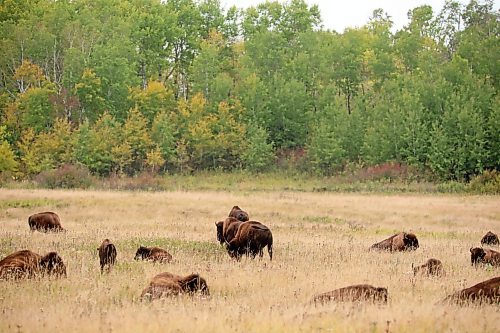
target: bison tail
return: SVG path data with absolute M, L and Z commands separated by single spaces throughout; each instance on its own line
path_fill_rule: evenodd
M 271 262 L 272 261 L 273 247 L 273 240 L 271 235 L 270 240 L 267 246 L 268 247 L 268 251 L 270 258 Z

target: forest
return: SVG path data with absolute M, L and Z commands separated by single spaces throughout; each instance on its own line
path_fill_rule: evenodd
M 499 44 L 499 12 L 494 10 L 493 1 L 471 1 L 466 5 L 448 0 L 438 14 L 426 5 L 409 10 L 407 25 L 394 31 L 389 9 L 375 9 L 365 25 L 340 32 L 323 29 L 319 7 L 306 5 L 305 0 L 267 1 L 250 8 L 223 8 L 219 0 L 5 0 L 0 6 L 0 173 L 18 179 L 29 179 L 43 172 L 71 165 L 84 167 L 96 176 L 179 173 L 209 170 L 263 172 L 283 168 L 283 160 L 297 170 L 311 174 L 331 175 L 349 168 L 394 163 L 411 167 L 440 181 L 467 181 L 476 175 L 500 169 Z

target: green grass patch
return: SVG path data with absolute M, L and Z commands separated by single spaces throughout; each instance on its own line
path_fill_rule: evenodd
M 37 198 L 33 199 L 14 199 L 0 200 L 0 209 L 17 208 L 30 208 L 43 207 L 45 206 L 59 208 L 68 206 L 68 203 L 57 200 L 50 199 L 44 198 Z

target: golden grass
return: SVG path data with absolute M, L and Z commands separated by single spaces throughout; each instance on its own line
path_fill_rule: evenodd
M 98 331 L 131 332 L 295 332 L 314 331 L 357 332 L 498 332 L 500 317 L 499 305 L 461 307 L 438 304 L 449 293 L 499 275 L 500 268 L 472 268 L 468 248 L 479 245 L 480 237 L 489 230 L 500 232 L 500 201 L 498 197 L 475 196 L 405 195 L 374 195 L 284 192 L 165 192 L 159 193 L 125 192 L 16 190 L 0 189 L 0 258 L 20 249 L 29 249 L 42 254 L 52 250 L 58 251 L 68 266 L 68 279 L 9 282 L 0 281 L 0 331 L 55 332 L 94 332 Z M 236 203 L 248 212 L 251 218 L 263 222 L 272 229 L 274 237 L 274 259 L 270 263 L 266 251 L 264 259 L 233 261 L 217 243 L 214 222 L 223 218 Z M 154 275 L 166 271 L 182 275 L 197 272 L 207 280 L 212 296 L 207 299 L 183 297 L 147 303 L 139 302 L 140 293 Z M 316 307 L 310 303 L 313 295 L 360 282 L 389 288 L 389 301 L 387 305 L 330 304 Z M 401 230 L 416 232 L 422 247 L 413 253 L 375 253 L 366 251 L 369 246 Z M 56 210 L 68 232 L 57 234 L 30 233 L 27 221 L 29 214 L 46 210 Z M 138 245 L 158 245 L 170 251 L 175 260 L 168 265 L 133 261 Z M 96 249 L 104 238 L 109 238 L 117 245 L 118 263 L 109 275 L 101 276 Z M 448 275 L 442 278 L 412 278 L 411 263 L 421 264 L 431 257 L 440 258 Z

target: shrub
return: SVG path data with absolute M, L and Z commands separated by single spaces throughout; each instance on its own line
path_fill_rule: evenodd
M 487 194 L 500 194 L 500 172 L 496 170 L 484 170 L 483 173 L 472 178 L 468 186 L 468 190 L 474 193 Z
M 89 169 L 81 165 L 63 164 L 60 168 L 51 170 L 43 171 L 35 177 L 35 181 L 39 186 L 52 189 L 57 188 L 87 188 L 91 186 L 93 182 L 93 178 L 90 174 Z

